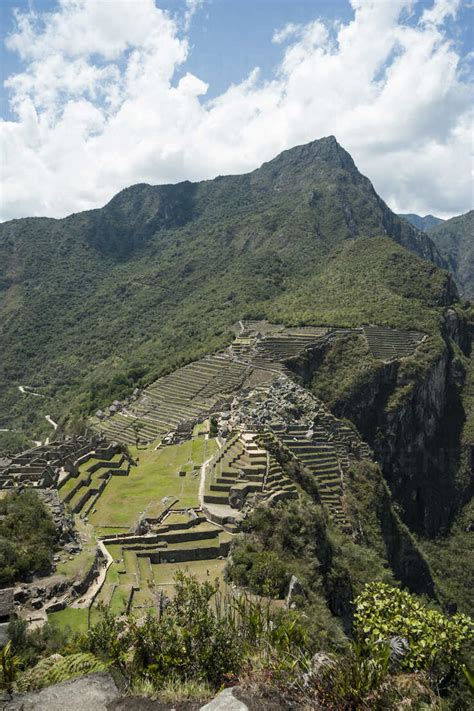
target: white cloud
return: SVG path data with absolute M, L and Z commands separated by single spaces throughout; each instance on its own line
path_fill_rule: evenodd
M 203 5 L 204 0 L 186 0 L 186 7 L 184 17 L 184 27 L 185 31 L 188 31 L 190 27 L 192 19 L 197 10 Z
M 279 30 L 275 30 L 275 31 L 272 37 L 272 42 L 276 44 L 281 44 L 291 37 L 296 37 L 301 33 L 302 25 L 290 22 L 285 25 L 284 27 Z
M 438 0 L 424 13 L 416 26 L 405 20 L 416 7 L 416 0 L 351 0 L 355 13 L 352 21 L 335 27 L 318 20 L 303 26 L 289 26 L 275 33 L 273 41 L 285 43 L 280 63 L 271 79 L 264 82 L 256 68 L 246 79 L 211 101 L 206 101 L 207 84 L 189 72 L 176 83 L 175 75 L 190 53 L 186 37 L 180 34 L 180 21 L 157 8 L 153 0 L 62 0 L 56 13 L 18 14 L 18 29 L 8 42 L 24 60 L 24 71 L 8 79 L 15 120 L 3 122 L 2 219 L 41 213 L 56 216 L 104 204 L 118 190 L 135 182 L 163 183 L 211 178 L 217 175 L 251 170 L 286 148 L 332 133 L 350 151 L 362 171 L 372 179 L 378 192 L 398 211 L 450 215 L 470 209 L 471 134 L 470 97 L 458 52 L 446 36 L 443 23 L 457 11 L 454 0 Z M 192 12 L 200 3 L 188 1 L 186 12 Z
M 459 8 L 460 0 L 435 0 L 435 1 L 432 7 L 424 11 L 422 17 L 422 21 L 428 24 L 432 24 L 436 26 L 442 25 L 448 18 L 454 18 Z

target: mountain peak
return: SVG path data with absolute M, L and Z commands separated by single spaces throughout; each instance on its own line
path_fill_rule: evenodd
M 354 161 L 350 155 L 339 143 L 334 135 L 329 136 L 314 140 L 308 143 L 295 146 L 282 152 L 269 162 L 263 164 L 260 170 L 265 169 L 266 166 L 277 166 L 280 168 L 294 165 L 298 163 L 301 167 L 315 163 L 325 163 L 344 170 L 357 171 Z

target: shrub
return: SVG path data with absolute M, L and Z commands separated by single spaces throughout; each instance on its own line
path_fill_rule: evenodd
M 406 640 L 407 646 L 406 653 L 401 660 L 401 668 L 411 672 L 427 672 L 434 683 L 440 684 L 451 675 L 460 671 L 464 663 L 468 644 L 474 635 L 473 621 L 467 615 L 456 614 L 449 618 L 437 611 L 429 608 L 407 592 L 382 583 L 373 582 L 366 585 L 363 592 L 355 599 L 355 631 L 362 643 L 371 649 L 382 642 L 396 636 Z
M 200 583 L 193 577 L 178 571 L 175 578 L 175 596 L 164 609 L 160 617 L 150 613 L 143 621 L 127 616 L 117 617 L 107 610 L 102 610 L 102 618 L 89 632 L 84 642 L 84 649 L 114 663 L 134 685 L 144 685 L 157 690 L 163 689 L 172 678 L 177 685 L 195 681 L 216 688 L 238 674 L 248 660 L 255 655 L 278 659 L 279 668 L 293 665 L 295 656 L 305 646 L 306 632 L 298 614 L 272 608 L 271 601 L 252 600 L 247 596 L 233 597 L 220 593 L 218 581 Z
M 51 567 L 52 557 L 57 543 L 57 532 L 53 521 L 47 509 L 34 491 L 30 490 L 12 493 L 0 500 L 0 587 L 4 587 L 33 574 L 47 574 Z

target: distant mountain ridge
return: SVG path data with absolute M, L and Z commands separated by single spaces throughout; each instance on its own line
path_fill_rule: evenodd
M 418 229 L 425 232 L 431 228 L 435 226 L 444 222 L 444 220 L 438 217 L 428 214 L 423 217 L 413 213 L 409 213 L 405 214 L 399 213 L 398 216 L 403 218 L 407 220 L 411 224 Z
M 428 234 L 447 263 L 454 276 L 462 295 L 468 299 L 474 299 L 474 209 L 464 214 L 450 219 L 428 230 Z

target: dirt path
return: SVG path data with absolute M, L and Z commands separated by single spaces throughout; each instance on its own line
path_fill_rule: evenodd
M 200 480 L 198 494 L 198 498 L 200 507 L 202 508 L 204 503 L 205 484 L 206 472 L 208 466 L 212 459 L 214 455 L 210 456 L 201 466 L 200 475 Z M 209 436 L 208 434 L 205 436 L 206 440 L 209 440 Z M 220 449 L 221 447 L 218 439 L 217 442 Z
M 198 495 L 199 504 L 202 509 L 204 502 L 206 472 L 206 471 L 209 464 L 212 460 L 214 456 L 210 456 L 201 466 L 200 479 Z
M 48 422 L 54 429 L 55 431 L 58 427 L 58 424 L 52 420 L 52 419 L 50 415 L 46 415 L 45 418 Z
M 19 385 L 18 388 L 21 393 L 40 397 L 44 397 L 44 395 L 35 392 L 30 389 L 26 386 Z

